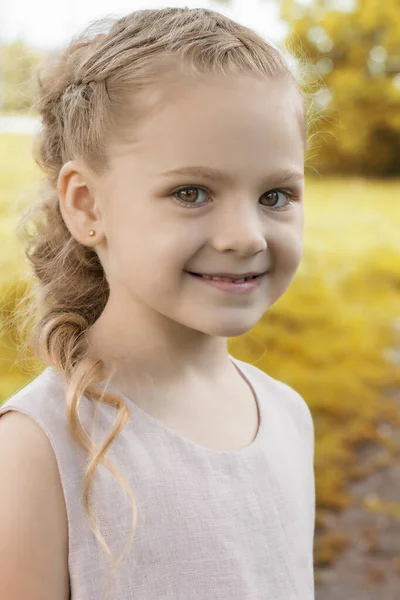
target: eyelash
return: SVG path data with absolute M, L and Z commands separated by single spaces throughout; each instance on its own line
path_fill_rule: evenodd
M 209 203 L 208 202 L 201 204 L 195 204 L 181 200 L 174 196 L 184 190 L 200 190 L 206 193 L 208 193 L 206 189 L 201 186 L 191 185 L 186 185 L 175 190 L 172 195 L 177 203 L 184 206 L 188 208 L 196 208 L 204 206 Z M 284 189 L 277 188 L 270 190 L 262 195 L 268 194 L 272 192 L 279 192 L 283 193 L 286 197 L 290 199 L 284 207 L 277 208 L 269 207 L 265 207 L 277 211 L 283 211 L 292 205 L 294 205 L 297 198 L 293 193 Z

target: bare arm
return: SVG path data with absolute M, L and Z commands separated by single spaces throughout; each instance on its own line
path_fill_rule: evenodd
M 10 600 L 69 600 L 68 549 L 68 524 L 63 493 L 56 460 L 51 444 L 45 433 L 32 418 L 15 410 L 2 414 L 0 421 L 0 582 L 1 596 Z

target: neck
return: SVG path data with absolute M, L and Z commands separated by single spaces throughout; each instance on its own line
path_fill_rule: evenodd
M 115 309 L 113 304 L 109 302 L 101 315 L 87 333 L 91 355 L 102 359 L 105 365 L 106 377 L 114 368 L 118 378 L 127 381 L 144 374 L 152 380 L 157 387 L 171 386 L 179 382 L 183 385 L 194 380 L 201 381 L 220 381 L 226 372 L 232 369 L 227 348 L 227 338 L 212 336 L 184 326 L 146 307 L 136 314 L 131 310 L 121 310 L 120 306 Z M 130 321 L 120 318 L 126 314 L 131 315 Z

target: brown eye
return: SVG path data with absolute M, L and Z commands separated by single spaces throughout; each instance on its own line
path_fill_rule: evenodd
M 269 196 L 271 197 L 267 200 L 272 200 L 272 203 L 265 204 L 263 205 L 271 208 L 275 208 L 277 206 L 274 202 L 277 198 L 279 202 L 279 194 L 282 194 L 286 199 L 292 197 L 291 193 L 286 192 L 283 190 L 272 190 L 264 194 L 263 198 Z M 277 207 L 279 211 L 279 209 L 284 208 L 285 204 L 283 207 Z M 274 197 L 270 198 L 274 195 L 275 195 L 275 199 Z M 287 204 L 287 199 L 286 202 Z
M 193 187 L 188 186 L 177 189 L 173 194 L 179 204 L 189 207 L 193 206 L 194 207 L 205 205 L 207 197 L 207 194 L 205 190 L 199 187 L 191 186 Z M 203 193 L 206 197 L 205 200 L 198 202 L 195 201 L 199 199 L 199 194 Z
M 277 191 L 271 191 L 273 192 L 269 192 L 263 196 L 265 198 L 269 196 L 270 198 L 268 199 L 272 199 L 271 198 L 272 195 L 275 195 L 275 198 L 276 200 L 276 195 L 280 193 Z M 274 198 L 272 198 L 273 201 L 274 199 Z
M 197 190 L 194 188 L 187 188 L 179 191 L 177 194 L 179 198 L 180 199 L 186 202 L 191 202 L 197 199 Z

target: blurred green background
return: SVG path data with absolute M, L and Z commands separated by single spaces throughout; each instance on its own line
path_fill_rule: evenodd
M 303 3 L 287 0 L 279 3 L 280 15 L 287 25 L 286 43 L 316 118 L 310 124 L 311 147 L 306 164 L 304 258 L 291 288 L 266 314 L 249 334 L 230 340 L 230 352 L 294 387 L 304 398 L 313 414 L 315 429 L 315 465 L 317 500 L 315 551 L 316 572 L 332 565 L 355 541 L 355 530 L 337 531 L 331 517 L 352 505 L 351 482 L 367 480 L 375 471 L 399 463 L 400 442 L 384 434 L 385 426 L 399 427 L 400 371 L 400 8 L 398 0 L 348 2 L 345 8 L 327 2 L 315 1 Z M 0 132 L 0 344 L 0 402 L 7 398 L 44 368 L 31 357 L 18 355 L 18 332 L 11 319 L 30 279 L 22 249 L 16 241 L 15 230 L 19 209 L 33 200 L 40 173 L 32 159 L 31 134 L 6 133 L 8 116 L 35 116 L 30 109 L 35 92 L 35 67 L 49 51 L 32 48 L 23 39 L 1 45 L 0 66 L 2 74 Z M 390 514 L 391 518 L 400 522 L 400 504 L 388 504 L 376 497 L 357 504 L 359 511 Z M 365 448 L 380 447 L 379 459 L 366 460 Z

